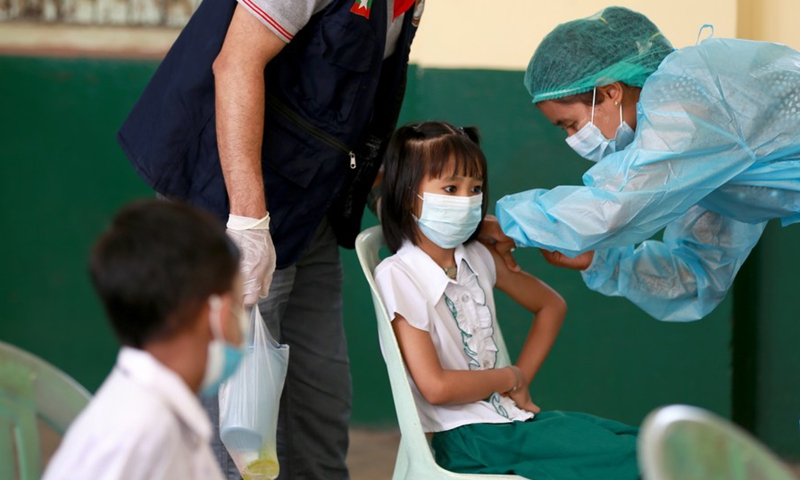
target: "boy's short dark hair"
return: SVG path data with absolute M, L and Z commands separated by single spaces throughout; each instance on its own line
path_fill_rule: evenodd
M 483 184 L 482 218 L 486 214 L 488 206 L 488 172 L 486 158 L 480 147 L 479 133 L 476 127 L 457 127 L 445 122 L 428 121 L 423 123 L 406 125 L 397 129 L 390 141 L 384 160 L 384 172 L 380 205 L 382 229 L 389 249 L 394 254 L 406 239 L 417 245 L 419 232 L 413 214 L 419 186 L 426 174 L 436 177 L 451 174 L 450 168 L 455 167 L 455 172 L 460 175 L 482 178 Z M 480 225 L 466 242 L 474 241 L 480 230 Z
M 150 341 L 167 338 L 189 326 L 211 294 L 228 292 L 232 290 L 239 263 L 239 252 L 227 235 L 222 224 L 209 214 L 182 203 L 160 200 L 146 200 L 133 203 L 122 209 L 95 244 L 90 255 L 89 268 L 92 281 L 119 340 L 125 345 L 141 348 Z

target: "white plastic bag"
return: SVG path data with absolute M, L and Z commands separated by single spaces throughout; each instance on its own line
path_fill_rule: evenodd
M 287 371 L 289 356 L 289 345 L 281 345 L 273 339 L 265 325 L 257 305 L 251 312 L 253 342 L 236 373 L 221 386 L 219 394 L 220 422 L 220 435 L 222 441 L 245 480 L 273 480 L 278 476 L 279 470 L 276 448 L 276 439 L 279 402 Z

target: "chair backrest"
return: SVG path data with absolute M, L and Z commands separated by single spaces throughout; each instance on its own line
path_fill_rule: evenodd
M 77 382 L 60 370 L 36 356 L 4 342 L 0 342 L 0 479 L 39 479 L 45 463 L 52 454 L 72 421 L 89 402 L 90 394 Z
M 796 480 L 794 476 L 782 462 L 759 442 L 743 430 L 731 422 L 703 409 L 682 405 L 672 405 L 653 411 L 644 421 L 640 432 L 638 454 L 644 480 Z
M 475 475 L 457 474 L 443 469 L 436 464 L 421 425 L 403 359 L 391 325 L 391 319 L 384 305 L 374 280 L 374 269 L 381 262 L 380 251 L 386 245 L 380 226 L 365 229 L 356 239 L 356 251 L 364 274 L 369 284 L 375 310 L 379 337 L 388 374 L 401 434 L 401 443 L 393 479 L 397 480 L 401 478 L 419 480 L 444 478 L 461 479 L 475 478 L 486 479 L 521 479 L 517 476 L 497 475 Z M 498 365 L 509 365 L 509 356 L 499 328 L 496 324 L 497 331 Z

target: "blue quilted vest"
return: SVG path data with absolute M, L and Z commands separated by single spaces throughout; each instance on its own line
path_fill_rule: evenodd
M 409 50 L 416 30 L 410 11 L 406 16 L 395 54 L 383 61 L 387 24 L 386 2 L 373 1 L 369 19 L 349 12 L 355 0 L 336 0 L 316 15 L 265 68 L 265 81 L 267 94 L 262 159 L 266 195 L 279 269 L 294 263 L 307 246 L 320 222 L 327 214 L 341 245 L 351 249 L 360 225 L 366 198 L 379 167 L 388 139 L 396 125 L 404 92 Z M 171 199 L 186 201 L 208 210 L 225 222 L 230 209 L 220 165 L 215 128 L 213 62 L 219 52 L 237 2 L 233 0 L 204 0 L 171 48 L 118 133 L 118 140 L 139 175 L 156 191 Z

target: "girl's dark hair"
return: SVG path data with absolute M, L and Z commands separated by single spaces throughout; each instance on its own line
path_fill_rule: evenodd
M 116 334 L 122 344 L 140 349 L 153 340 L 166 339 L 192 325 L 210 294 L 222 294 L 232 290 L 239 263 L 239 251 L 226 234 L 223 224 L 209 214 L 182 203 L 163 200 L 144 200 L 130 204 L 119 212 L 108 229 L 100 237 L 90 254 L 89 269 L 93 284 L 102 302 Z
M 401 247 L 404 240 L 408 240 L 417 246 L 419 233 L 413 214 L 419 186 L 426 175 L 436 178 L 452 174 L 482 178 L 483 186 L 482 218 L 486 214 L 488 203 L 488 174 L 486 158 L 479 145 L 479 133 L 476 127 L 457 127 L 445 122 L 430 121 L 406 125 L 397 129 L 390 142 L 384 160 L 384 170 L 380 214 L 383 232 L 389 249 L 394 253 Z M 480 225 L 467 241 L 475 240 L 480 229 Z

